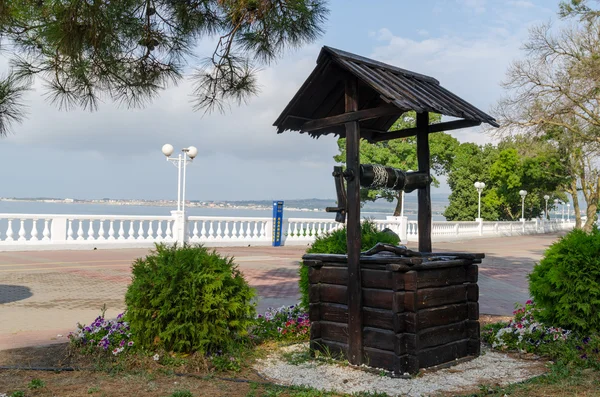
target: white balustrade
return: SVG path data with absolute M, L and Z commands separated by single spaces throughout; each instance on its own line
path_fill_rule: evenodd
M 59 249 L 105 247 L 151 247 L 156 243 L 186 242 L 220 246 L 271 245 L 273 230 L 272 218 L 251 218 L 204 216 L 188 216 L 186 225 L 182 227 L 177 226 L 180 221 L 174 216 L 49 215 L 16 214 L 0 214 L 0 250 L 33 249 Z M 575 222 L 532 220 L 534 221 L 492 222 L 432 222 L 432 241 L 448 241 L 481 237 L 497 237 L 539 233 L 549 233 L 572 229 Z M 308 245 L 320 236 L 334 231 L 344 226 L 331 219 L 289 218 L 281 223 L 281 236 L 283 245 Z M 402 243 L 418 241 L 418 221 L 401 222 L 400 217 L 391 217 L 386 220 L 374 220 L 377 230 L 389 229 L 402 236 L 404 229 L 406 239 Z M 176 233 L 179 229 L 187 233 L 183 241 Z

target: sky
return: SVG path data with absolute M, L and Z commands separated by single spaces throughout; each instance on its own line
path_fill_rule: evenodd
M 278 134 L 272 124 L 315 66 L 317 56 L 323 44 L 435 77 L 446 88 L 488 113 L 503 94 L 500 84 L 511 61 L 523 56 L 521 46 L 531 26 L 557 19 L 558 0 L 424 0 L 419 2 L 391 0 L 330 0 L 326 33 L 317 41 L 301 49 L 286 52 L 281 59 L 261 71 L 259 76 L 260 94 L 245 105 L 233 106 L 223 114 L 194 112 L 190 103 L 191 83 L 184 81 L 162 93 L 161 97 L 145 108 L 130 110 L 105 101 L 96 112 L 78 110 L 62 111 L 47 101 L 40 83 L 26 96 L 27 118 L 22 124 L 13 126 L 11 135 L 0 139 L 0 156 L 4 164 L 0 197 L 38 197 L 162 199 L 175 199 L 177 194 L 177 169 L 166 161 L 161 151 L 162 144 L 171 143 L 177 150 L 192 145 L 198 148 L 199 154 L 187 170 L 186 200 L 258 200 L 335 197 L 334 183 L 331 173 L 337 151 L 336 140 L 332 135 L 315 140 L 304 134 L 289 132 Z M 481 143 L 492 142 L 492 137 L 479 127 L 451 132 L 458 140 Z M 208 53 L 214 42 L 199 43 L 199 54 Z M 0 59 L 0 72 L 8 71 L 6 59 Z M 448 186 L 443 183 L 434 193 L 450 192 Z

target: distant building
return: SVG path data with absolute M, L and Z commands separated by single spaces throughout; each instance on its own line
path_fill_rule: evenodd
M 63 201 L 66 203 L 73 203 L 74 201 L 74 199 L 69 198 L 65 198 Z

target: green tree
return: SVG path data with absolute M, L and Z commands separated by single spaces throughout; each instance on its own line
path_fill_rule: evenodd
M 560 17 L 579 19 L 556 33 L 549 24 L 534 27 L 530 32 L 530 36 L 524 46 L 527 51 L 525 58 L 514 62 L 509 69 L 504 84 L 508 96 L 500 101 L 495 112 L 503 127 L 500 131 L 505 135 L 518 133 L 537 137 L 552 143 L 568 162 L 567 170 L 569 178 L 563 189 L 571 195 L 575 211 L 577 225 L 589 232 L 595 220 L 600 194 L 600 166 L 597 161 L 600 150 L 600 59 L 600 13 L 589 6 L 590 1 L 573 0 L 561 2 Z M 587 206 L 587 221 L 582 226 L 578 196 L 579 192 L 583 193 Z
M 449 198 L 450 203 L 443 215 L 449 220 L 473 220 L 477 217 L 478 195 L 474 185 L 476 181 L 486 182 L 486 186 L 482 194 L 482 218 L 489 220 L 516 220 L 521 218 L 522 201 L 519 191 L 525 189 L 528 193 L 525 200 L 525 217 L 530 219 L 542 215 L 545 211 L 545 201 L 542 196 L 548 194 L 565 200 L 560 188 L 569 182 L 566 170 L 566 161 L 553 146 L 537 139 L 518 139 L 510 138 L 504 140 L 497 146 L 489 145 L 481 146 L 471 143 L 461 144 L 457 151 L 448 179 L 452 192 Z
M 362 139 L 360 145 L 360 163 L 385 165 L 406 171 L 411 170 L 418 170 L 418 166 L 416 150 L 416 137 L 410 137 L 381 142 L 370 143 Z M 450 135 L 443 132 L 439 132 L 429 135 L 431 158 L 431 167 L 434 174 L 445 175 L 449 170 L 454 157 L 454 152 L 459 144 L 458 140 Z M 400 216 L 402 204 L 402 195 L 400 191 L 393 191 L 385 189 L 374 190 L 368 189 L 361 189 L 361 202 L 384 199 L 390 202 L 396 201 L 394 216 Z M 391 131 L 416 127 L 416 113 L 412 111 L 402 115 L 390 129 Z M 345 138 L 339 138 L 338 144 L 339 153 L 333 157 L 337 163 L 346 163 Z M 441 120 L 441 114 L 430 114 L 430 121 L 438 124 Z M 439 186 L 439 182 L 433 175 L 433 186 Z
M 448 176 L 448 184 L 451 190 L 448 206 L 445 210 L 443 215 L 450 221 L 462 221 L 473 220 L 477 217 L 478 209 L 478 195 L 473 184 L 478 181 L 487 183 L 482 193 L 482 203 L 481 214 L 483 219 L 494 220 L 499 218 L 499 199 L 495 190 L 491 186 L 489 171 L 491 166 L 498 158 L 499 152 L 497 148 L 492 145 L 479 146 L 473 143 L 463 143 L 456 150 L 454 160 Z
M 227 101 L 245 101 L 258 90 L 256 79 L 257 67 L 275 60 L 289 47 L 298 47 L 311 42 L 321 35 L 327 14 L 326 0 L 208 0 L 192 1 L 170 0 L 58 0 L 50 1 L 28 0 L 0 0 L 0 45 L 11 57 L 12 73 L 0 83 L 10 89 L 0 90 L 0 133 L 5 132 L 11 121 L 18 121 L 18 92 L 23 83 L 31 84 L 33 76 L 44 79 L 50 100 L 65 108 L 74 106 L 95 110 L 100 99 L 105 98 L 130 106 L 140 106 L 156 97 L 161 90 L 181 80 L 186 70 L 195 69 L 190 77 L 194 83 L 194 104 L 197 109 L 222 109 Z M 198 64 L 189 62 L 195 57 L 200 40 L 215 37 L 215 49 Z

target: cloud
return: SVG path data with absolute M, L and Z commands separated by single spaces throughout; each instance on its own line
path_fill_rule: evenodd
M 457 3 L 460 4 L 474 12 L 480 14 L 480 13 L 484 13 L 486 10 L 486 6 L 487 0 L 457 0 Z
M 488 112 L 502 94 L 499 84 L 504 77 L 508 64 L 520 54 L 520 47 L 525 31 L 510 33 L 504 29 L 492 27 L 475 39 L 466 39 L 458 35 L 449 35 L 419 39 L 412 39 L 397 35 L 388 29 L 381 29 L 376 38 L 379 42 L 370 55 L 375 58 L 388 63 L 417 72 L 430 75 L 438 79 L 443 86 L 484 111 Z M 462 141 L 488 142 L 493 138 L 479 130 L 474 128 L 456 132 L 455 135 Z
M 57 111 L 56 107 L 46 102 L 43 97 L 44 91 L 40 83 L 36 84 L 36 89 L 28 95 L 29 116 L 25 123 L 15 129 L 16 134 L 7 138 L 8 142 L 39 147 L 58 147 L 65 151 L 94 151 L 105 157 L 151 153 L 168 141 L 177 146 L 193 144 L 199 148 L 201 154 L 224 153 L 242 159 L 253 159 L 276 158 L 294 161 L 305 159 L 331 158 L 330 149 L 322 140 L 316 142 L 304 135 L 289 132 L 278 136 L 272 124 L 315 65 L 315 61 L 319 48 L 311 47 L 259 72 L 260 95 L 251 99 L 248 105 L 234 105 L 224 113 L 205 114 L 193 111 L 190 101 L 191 83 L 187 80 L 167 90 L 152 104 L 144 109 L 134 109 L 120 108 L 112 103 L 104 103 L 96 113 L 82 110 Z
M 536 6 L 531 2 L 529 1 L 519 0 L 511 0 L 513 1 L 508 1 L 508 5 L 515 7 L 522 8 L 532 8 Z

